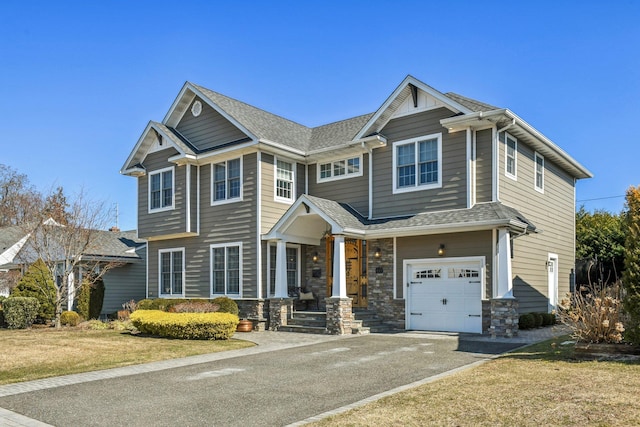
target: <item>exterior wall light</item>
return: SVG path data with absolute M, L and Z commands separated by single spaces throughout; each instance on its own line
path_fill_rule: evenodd
M 381 251 L 379 247 L 378 246 L 375 250 L 374 255 L 375 258 L 380 258 L 381 256 Z
M 445 254 L 445 246 L 444 244 L 440 244 L 440 245 L 437 252 L 438 256 L 444 256 Z
M 313 254 L 312 261 L 315 263 L 317 263 L 319 258 L 318 257 L 318 252 L 316 252 Z

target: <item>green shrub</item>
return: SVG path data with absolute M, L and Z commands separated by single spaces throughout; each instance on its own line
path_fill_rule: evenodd
M 176 304 L 171 308 L 170 312 L 181 313 L 207 313 L 216 312 L 220 311 L 220 305 L 205 300 L 201 301 L 192 300 L 194 301 L 187 301 L 182 303 Z
M 115 320 L 108 323 L 109 328 L 118 331 L 131 331 L 135 330 L 135 328 L 133 324 L 130 320 Z
M 3 309 L 6 323 L 8 328 L 13 329 L 25 329 L 31 326 L 37 317 L 38 315 L 40 305 L 38 299 L 31 297 L 10 297 L 3 302 Z
M 230 298 L 226 297 L 218 297 L 212 300 L 213 303 L 219 305 L 219 312 L 224 313 L 229 313 L 238 316 L 239 312 L 238 306 L 236 302 Z
M 238 316 L 228 313 L 168 313 L 157 310 L 136 310 L 131 316 L 131 320 L 134 326 L 142 333 L 147 334 L 180 339 L 229 339 L 235 331 L 239 320 Z
M 169 311 L 175 304 L 183 303 L 189 300 L 181 299 L 158 298 L 154 299 L 147 299 L 141 300 L 138 304 L 137 309 L 146 310 L 152 310 Z
M 7 297 L 3 295 L 0 295 L 0 309 L 2 305 L 2 303 L 5 299 L 6 300 Z
M 0 308 L 0 327 L 4 327 L 5 325 L 4 317 L 4 313 L 3 308 Z
M 76 327 L 79 324 L 81 319 L 79 314 L 73 311 L 63 311 L 61 314 L 60 319 L 60 323 L 63 325 Z
M 543 325 L 544 326 L 550 326 L 555 324 L 556 322 L 556 317 L 554 313 L 543 313 L 544 318 Z
M 535 312 L 531 314 L 534 316 L 535 322 L 535 327 L 537 328 L 542 327 L 544 319 L 544 317 L 542 313 L 538 312 Z
M 110 327 L 109 323 L 100 321 L 100 320 L 95 319 L 91 319 L 85 325 L 87 329 L 92 330 L 106 330 L 110 328 Z
M 80 290 L 77 301 L 77 309 L 79 314 L 86 319 L 98 319 L 100 316 L 104 299 L 105 288 L 102 280 L 98 280 L 93 283 L 89 280 L 84 280 Z
M 526 313 L 519 316 L 519 329 L 525 330 L 526 329 L 530 329 L 534 327 L 536 322 L 534 317 L 532 313 Z
M 39 302 L 39 310 L 36 317 L 43 322 L 54 319 L 55 315 L 56 288 L 50 272 L 46 265 L 42 260 L 38 260 L 29 267 L 23 277 L 19 280 L 17 285 L 11 292 L 11 297 L 31 297 L 36 298 Z

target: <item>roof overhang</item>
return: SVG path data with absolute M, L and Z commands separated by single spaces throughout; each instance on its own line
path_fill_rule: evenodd
M 387 145 L 387 138 L 380 134 L 376 134 L 363 138 L 356 139 L 345 143 L 339 146 L 326 147 L 324 148 L 309 151 L 307 155 L 307 162 L 312 163 L 328 159 L 332 159 L 369 152 L 374 149 L 384 147 Z
M 594 177 L 592 173 L 544 135 L 510 110 L 506 109 L 497 109 L 484 112 L 476 112 L 444 119 L 440 121 L 443 127 L 447 128 L 449 132 L 456 132 L 468 129 L 479 130 L 495 127 L 505 127 L 508 132 L 517 138 L 521 138 L 535 150 L 550 160 L 562 167 L 576 179 L 581 179 Z

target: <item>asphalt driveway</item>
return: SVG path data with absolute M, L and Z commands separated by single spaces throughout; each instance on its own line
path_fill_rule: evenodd
M 298 347 L 246 355 L 170 369 L 74 384 L 8 396 L 0 398 L 0 407 L 52 425 L 112 426 L 117 425 L 142 426 L 278 426 L 291 424 L 396 388 L 479 361 L 522 345 L 518 343 L 467 340 L 456 336 L 405 333 L 401 334 L 356 336 Z

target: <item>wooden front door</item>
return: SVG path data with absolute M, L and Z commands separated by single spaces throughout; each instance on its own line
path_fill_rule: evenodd
M 346 286 L 347 296 L 353 299 L 352 306 L 356 307 L 367 308 L 367 290 L 368 286 L 367 277 L 367 248 L 366 241 L 346 238 L 345 243 L 346 273 Z M 332 295 L 333 273 L 333 237 L 327 238 L 327 253 L 332 255 L 327 260 L 327 295 Z

